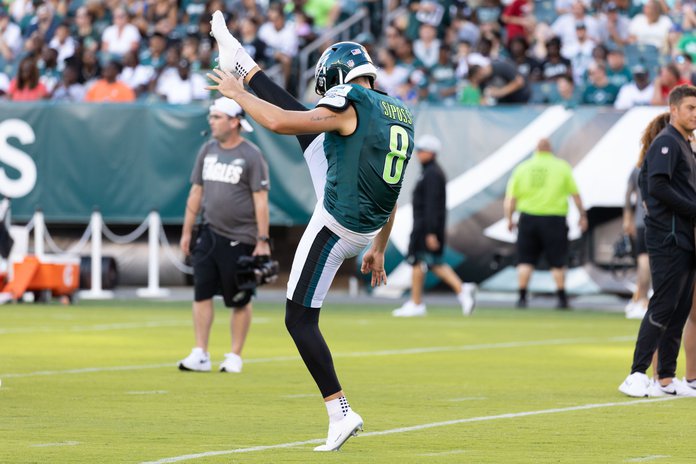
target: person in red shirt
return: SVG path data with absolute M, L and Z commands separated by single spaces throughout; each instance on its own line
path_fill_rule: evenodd
M 681 77 L 681 74 L 677 66 L 673 63 L 670 63 L 661 67 L 658 77 L 654 80 L 654 93 L 651 101 L 651 105 L 664 106 L 668 105 L 668 96 L 671 90 L 682 85 L 691 85 L 690 80 Z
M 35 101 L 48 98 L 48 92 L 44 85 L 39 80 L 39 70 L 35 59 L 30 56 L 26 56 L 20 63 L 18 70 L 17 76 L 10 82 L 7 94 L 10 100 L 15 101 Z
M 504 10 L 501 17 L 502 21 L 505 25 L 506 29 L 506 40 L 508 44 L 516 37 L 521 37 L 528 39 L 529 35 L 534 31 L 535 19 L 533 15 L 534 7 L 534 2 L 530 0 L 513 0 Z

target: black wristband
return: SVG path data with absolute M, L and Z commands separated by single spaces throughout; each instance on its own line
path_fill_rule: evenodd
M 261 236 L 257 236 L 257 241 L 262 241 L 268 243 L 270 243 L 270 237 L 266 235 L 259 235 Z

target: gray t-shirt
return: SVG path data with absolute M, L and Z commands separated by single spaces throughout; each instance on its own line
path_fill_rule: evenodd
M 248 244 L 255 244 L 257 240 L 257 226 L 252 192 L 270 189 L 268 166 L 258 147 L 246 140 L 233 149 L 223 149 L 217 140 L 210 140 L 200 149 L 190 180 L 192 184 L 201 185 L 203 189 L 202 208 L 203 220 L 215 232 L 228 238 Z
M 631 207 L 632 197 L 635 193 L 634 217 L 635 227 L 638 228 L 644 228 L 645 226 L 644 222 L 645 210 L 643 206 L 643 201 L 638 183 L 638 177 L 640 170 L 639 168 L 635 168 L 630 174 L 628 182 L 626 198 L 626 207 Z

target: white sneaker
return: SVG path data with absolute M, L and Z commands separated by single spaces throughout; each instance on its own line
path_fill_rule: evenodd
M 423 303 L 416 305 L 413 301 L 409 300 L 401 307 L 392 311 L 392 315 L 395 317 L 412 317 L 425 316 L 427 313 L 427 309 L 425 304 Z
M 685 397 L 696 397 L 696 390 L 693 389 L 685 383 L 676 378 L 674 378 L 671 383 L 663 387 L 659 382 L 655 381 L 648 390 L 648 396 L 651 397 L 676 396 Z
M 642 320 L 647 312 L 647 305 L 643 305 L 643 301 L 630 301 L 625 308 L 625 318 L 630 319 Z
M 219 368 L 220 372 L 241 373 L 242 369 L 243 362 L 241 357 L 236 354 L 232 353 L 228 353 L 224 355 L 226 359 L 221 363 Z
M 244 77 L 257 65 L 240 43 L 229 31 L 222 12 L 218 10 L 213 13 L 211 24 L 211 30 L 210 34 L 214 37 L 218 45 L 218 67 L 223 70 L 231 72 L 238 76 Z
M 329 425 L 328 436 L 325 444 L 314 448 L 314 451 L 338 451 L 343 444 L 352 436 L 357 436 L 357 431 L 362 431 L 363 425 L 363 420 L 358 414 L 351 410 L 347 414 L 343 419 L 338 422 Z
M 462 308 L 463 315 L 468 316 L 472 313 L 475 307 L 476 301 L 476 297 L 477 285 L 469 283 L 463 283 L 461 292 L 457 296 Z
M 695 390 L 696 390 L 696 380 L 693 380 L 689 381 L 684 378 L 683 383 L 687 386 Z
M 637 372 L 636 373 L 630 374 L 618 388 L 618 390 L 628 396 L 635 397 L 644 397 L 648 395 L 648 389 L 650 385 L 650 380 L 646 374 Z
M 179 361 L 178 366 L 180 370 L 185 371 L 208 372 L 211 370 L 211 364 L 209 354 L 205 352 L 200 348 L 196 346 L 185 359 Z

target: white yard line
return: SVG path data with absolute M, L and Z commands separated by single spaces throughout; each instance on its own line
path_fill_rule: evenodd
M 58 326 L 45 326 L 23 327 L 0 329 L 0 335 L 13 334 L 41 333 L 62 332 L 79 332 L 100 331 L 121 330 L 151 328 L 191 326 L 191 322 L 188 318 L 187 320 L 176 320 L 164 321 L 160 320 L 154 321 L 146 321 L 114 323 L 108 324 L 80 325 L 64 327 Z M 258 317 L 253 320 L 253 324 L 264 324 L 270 322 L 271 318 Z
M 635 340 L 635 336 L 619 336 L 606 338 L 577 338 L 540 340 L 479 344 L 456 346 L 446 346 L 428 347 L 394 350 L 384 350 L 368 352 L 337 353 L 332 356 L 335 358 L 351 358 L 381 356 L 408 355 L 419 354 L 453 352 L 474 351 L 493 349 L 499 349 L 576 344 L 589 344 L 631 341 Z M 14 373 L 0 374 L 1 379 L 72 374 L 79 374 L 163 368 L 173 368 L 177 365 L 175 361 L 161 364 L 82 368 L 63 370 L 49 370 L 24 373 Z M 299 355 L 277 357 L 244 359 L 247 364 L 294 361 L 299 360 Z
M 650 455 L 652 456 L 647 456 L 634 458 L 625 460 L 624 462 L 647 462 L 659 459 L 669 458 L 672 456 L 666 455 Z
M 70 446 L 75 446 L 80 444 L 80 442 L 76 441 L 65 441 L 67 442 L 52 443 L 32 444 L 31 447 L 51 447 Z
M 666 397 L 668 398 L 631 400 L 626 401 L 594 404 L 587 404 L 564 408 L 556 408 L 532 411 L 466 418 L 447 421 L 429 423 L 359 434 L 360 438 L 404 433 L 440 427 L 478 422 L 484 422 L 505 419 L 512 419 L 532 416 L 580 411 L 604 408 L 618 407 L 648 404 L 679 399 L 684 397 Z M 154 461 L 149 461 L 141 464 L 165 464 L 222 455 L 245 453 L 275 449 L 295 447 L 319 443 L 323 443 L 326 439 L 314 439 L 310 440 L 228 450 L 214 451 L 170 457 Z

